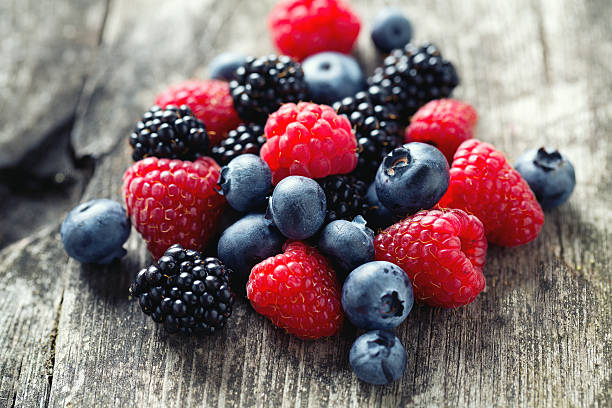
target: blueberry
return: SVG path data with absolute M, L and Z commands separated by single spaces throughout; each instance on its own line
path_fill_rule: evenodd
M 61 226 L 61 236 L 65 251 L 71 257 L 83 263 L 108 264 L 115 259 L 120 258 L 126 254 L 126 250 L 122 247 L 130 233 L 130 221 L 124 209 L 118 202 L 107 199 L 96 199 L 79 205 L 70 211 Z
M 253 154 L 244 154 L 236 157 L 220 170 L 220 175 L 218 183 L 221 189 L 220 193 L 224 195 L 231 207 L 238 211 L 245 212 L 252 209 L 265 206 L 266 199 L 272 187 L 272 178 L 271 171 L 267 164 L 260 157 Z
M 375 330 L 365 333 L 356 339 L 351 348 L 349 356 L 349 362 L 353 371 L 359 379 L 371 384 L 382 385 L 388 384 L 396 380 L 402 376 L 406 368 L 407 357 L 405 349 L 401 343 L 400 339 L 390 332 L 379 330 Z
M 376 229 L 384 229 L 391 225 L 395 222 L 395 215 L 381 203 L 377 196 L 375 183 L 372 183 L 369 187 L 366 196 L 366 200 L 368 204 L 367 218 L 369 225 Z
M 393 150 L 384 157 L 382 162 L 378 169 L 375 180 L 377 197 L 384 206 L 394 213 L 400 215 L 411 214 L 423 209 L 430 209 L 437 203 L 447 190 L 449 183 L 449 168 L 447 160 L 437 148 L 427 144 L 416 142 L 411 142 Z
M 232 225 L 239 220 L 244 217 L 245 213 L 236 210 L 231 207 L 227 207 L 222 213 L 219 218 L 219 225 L 217 231 L 219 236 L 227 229 Z
M 312 179 L 301 176 L 289 176 L 280 181 L 275 188 L 269 202 L 266 217 L 272 220 L 281 233 L 288 238 L 297 240 L 309 238 L 319 230 L 325 220 L 326 210 L 326 199 L 324 191 L 317 182 Z
M 361 91 L 365 88 L 365 77 L 359 65 L 355 59 L 347 55 L 336 52 L 321 52 L 305 59 L 302 65 L 305 80 L 309 89 L 311 97 L 314 102 L 330 105 L 337 101 Z
M 392 329 L 401 324 L 409 314 L 414 302 L 412 285 L 406 273 L 397 265 L 384 261 L 373 261 L 362 265 L 351 272 L 344 283 L 342 290 L 342 306 L 348 318 L 355 326 L 365 329 Z
M 350 271 L 363 264 L 374 260 L 374 233 L 371 229 L 366 227 L 366 220 L 361 216 L 357 216 L 352 222 L 345 220 L 336 220 L 326 225 L 321 234 L 318 243 L 319 248 L 321 252 L 329 257 L 335 265 L 340 279 L 344 278 Z M 344 276 L 339 276 L 341 272 Z
M 529 185 L 543 209 L 552 209 L 564 203 L 572 193 L 575 186 L 575 174 L 573 166 L 570 161 L 562 155 L 556 150 L 541 147 L 537 149 L 528 150 L 519 157 L 514 166 L 517 171 L 519 172 Z
M 208 67 L 210 78 L 229 81 L 234 79 L 234 73 L 236 69 L 244 64 L 246 60 L 246 56 L 237 53 L 227 52 L 218 55 L 211 61 Z
M 377 15 L 374 21 L 371 36 L 376 48 L 383 53 L 388 53 L 394 49 L 402 48 L 409 43 L 412 37 L 413 29 L 411 23 L 403 14 L 400 10 L 389 8 L 383 8 Z
M 232 287 L 236 292 L 244 294 L 246 286 L 252 267 L 263 260 L 282 252 L 282 246 L 285 239 L 263 214 L 249 214 L 239 220 L 224 231 L 218 243 L 217 249 L 219 259 L 229 268 L 233 271 L 232 280 Z

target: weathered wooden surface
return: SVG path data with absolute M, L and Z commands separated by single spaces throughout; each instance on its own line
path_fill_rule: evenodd
M 513 158 L 527 148 L 544 143 L 561 147 L 576 165 L 577 188 L 568 204 L 549 213 L 538 241 L 517 249 L 490 248 L 486 270 L 487 288 L 472 305 L 452 311 L 417 306 L 397 332 L 408 351 L 408 368 L 401 380 L 388 387 L 374 387 L 358 382 L 348 367 L 348 349 L 356 333 L 348 327 L 339 338 L 307 343 L 282 333 L 239 300 L 230 325 L 217 336 L 197 340 L 168 336 L 141 313 L 128 298 L 127 287 L 138 268 L 150 261 L 142 242 L 134 231 L 127 245 L 130 254 L 119 263 L 105 268 L 82 266 L 64 256 L 59 239 L 57 215 L 42 228 L 0 251 L 0 406 L 509 406 L 612 406 L 610 265 L 611 261 L 612 135 L 612 4 L 606 0 L 574 1 L 548 0 L 441 2 L 421 1 L 397 2 L 414 21 L 417 42 L 433 40 L 458 67 L 463 81 L 456 95 L 473 103 L 481 114 L 478 137 L 495 144 Z M 95 172 L 82 195 L 74 187 L 57 208 L 95 197 L 120 198 L 121 174 L 130 162 L 126 137 L 135 119 L 150 105 L 155 94 L 168 84 L 189 77 L 205 77 L 207 61 L 223 49 L 263 55 L 272 51 L 265 27 L 265 15 L 274 1 L 217 1 L 179 2 L 134 0 L 91 1 L 48 0 L 35 2 L 0 2 L 0 47 L 3 63 L 0 70 L 0 175 L 10 175 L 36 145 L 53 145 L 57 127 L 70 135 L 74 163 L 87 156 L 97 157 Z M 369 21 L 382 2 L 361 0 L 354 3 L 366 23 L 360 38 L 359 56 L 371 66 L 375 57 L 367 34 Z M 3 222 L 13 211 L 1 206 Z

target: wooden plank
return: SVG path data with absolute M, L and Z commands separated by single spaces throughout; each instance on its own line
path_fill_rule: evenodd
M 0 203 L 0 212 L 5 222 L 0 225 L 0 248 L 27 236 L 57 220 L 82 194 L 82 175 L 75 171 L 68 140 L 74 121 L 76 108 L 104 20 L 106 1 L 83 1 L 77 2 L 44 0 L 40 1 L 0 1 L 0 53 L 2 60 L 0 71 L 0 193 L 4 199 Z M 28 215 L 29 223 L 19 222 Z
M 126 288 L 138 269 L 151 260 L 136 232 L 128 242 L 128 257 L 106 268 L 82 266 L 72 260 L 61 270 L 64 260 L 54 234 L 7 248 L 0 271 L 27 269 L 36 285 L 49 288 L 42 302 L 37 296 L 0 303 L 8 313 L 0 318 L 1 327 L 25 326 L 18 338 L 0 334 L 0 348 L 10 351 L 1 358 L 0 398 L 17 394 L 17 402 L 46 401 L 49 381 L 19 380 L 27 372 L 38 372 L 46 357 L 54 355 L 49 406 L 405 406 L 611 406 L 610 272 L 612 187 L 610 183 L 612 104 L 608 101 L 612 82 L 606 62 L 612 60 L 611 5 L 605 1 L 582 2 L 543 0 L 492 3 L 484 0 L 446 4 L 422 0 L 400 5 L 415 22 L 417 41 L 433 40 L 460 69 L 463 82 L 456 95 L 476 104 L 481 117 L 477 137 L 495 144 L 513 158 L 527 148 L 543 142 L 558 145 L 576 164 L 578 186 L 568 205 L 549 213 L 538 241 L 517 249 L 491 248 L 488 255 L 486 291 L 470 306 L 451 311 L 417 306 L 397 332 L 408 352 L 408 368 L 400 381 L 383 388 L 358 382 L 348 367 L 348 349 L 357 332 L 347 326 L 338 338 L 314 342 L 302 342 L 277 330 L 243 301 L 238 301 L 230 324 L 216 337 L 197 339 L 169 336 L 140 312 L 137 304 L 129 301 Z M 166 84 L 194 76 L 204 77 L 206 61 L 223 49 L 264 54 L 271 50 L 263 17 L 274 2 L 206 2 L 178 7 L 170 2 L 143 1 L 112 2 L 100 52 L 80 102 L 73 143 L 78 154 L 104 155 L 83 198 L 108 197 L 119 199 L 122 172 L 130 163 L 128 147 L 123 141 L 134 121 Z M 33 339 L 47 339 L 59 321 L 55 355 L 39 345 L 15 346 L 33 332 Z M 371 20 L 380 2 L 354 1 L 364 20 Z M 360 42 L 360 55 L 368 61 L 373 57 L 365 25 Z M 1 285 L 0 294 L 14 292 L 20 287 L 14 271 Z M 17 306 L 24 306 L 36 319 L 22 319 Z M 51 269 L 58 269 L 60 278 L 49 282 Z
M 44 1 L 0 1 L 0 53 L 2 60 L 0 71 L 0 181 L 8 184 L 0 186 L 1 205 L 0 247 L 29 233 L 26 238 L 0 251 L 0 356 L 0 406 L 47 406 L 52 380 L 54 350 L 64 285 L 66 255 L 62 249 L 57 230 L 57 217 L 82 194 L 78 189 L 59 188 L 55 191 L 48 192 L 54 174 L 70 167 L 65 132 L 69 130 L 87 69 L 87 62 L 98 41 L 104 18 L 105 3 L 96 1 Z M 46 150 L 48 157 L 40 159 L 40 150 Z M 39 192 L 36 199 L 29 195 L 32 190 Z
M 39 147 L 48 138 L 53 137 L 58 127 L 73 116 L 75 111 L 92 54 L 97 45 L 105 13 L 106 1 L 81 1 L 77 2 L 45 0 L 39 1 L 5 1 L 0 3 L 0 52 L 2 56 L 2 68 L 0 72 L 0 169 L 17 166 L 33 150 Z
M 52 380 L 55 341 L 66 275 L 60 265 L 67 260 L 55 228 L 48 228 L 1 251 L 0 272 L 0 326 L 2 332 L 0 338 L 0 406 L 47 406 Z

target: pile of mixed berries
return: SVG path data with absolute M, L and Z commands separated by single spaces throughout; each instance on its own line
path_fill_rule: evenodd
M 358 378 L 373 384 L 388 384 L 403 375 L 407 352 L 392 331 L 406 319 L 415 301 L 435 307 L 454 308 L 471 303 L 485 287 L 484 269 L 488 244 L 514 247 L 535 240 L 544 222 L 543 211 L 566 202 L 576 182 L 571 163 L 555 149 L 541 148 L 528 151 L 512 167 L 498 149 L 473 137 L 478 115 L 471 105 L 448 97 L 460 81 L 455 68 L 434 45 L 412 46 L 412 24 L 396 10 L 383 10 L 374 23 L 371 37 L 379 51 L 388 56 L 369 78 L 350 54 L 360 29 L 360 20 L 348 4 L 340 0 L 284 0 L 272 10 L 268 22 L 275 45 L 284 55 L 249 57 L 229 53 L 218 56 L 210 65 L 211 80 L 193 80 L 174 85 L 157 97 L 154 106 L 141 117 L 129 138 L 134 164 L 124 173 L 122 190 L 128 213 L 116 201 L 96 200 L 76 206 L 61 226 L 62 239 L 69 255 L 82 262 L 107 263 L 126 254 L 122 247 L 133 224 L 157 262 L 141 270 L 129 290 L 144 311 L 171 333 L 213 334 L 229 323 L 235 295 L 246 295 L 254 309 L 277 326 L 304 340 L 339 334 L 345 319 L 364 331 L 350 349 L 350 363 Z

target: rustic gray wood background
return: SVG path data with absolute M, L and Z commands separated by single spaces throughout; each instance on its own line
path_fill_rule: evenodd
M 560 147 L 576 165 L 577 187 L 569 203 L 549 214 L 538 240 L 518 249 L 490 248 L 486 269 L 487 289 L 471 305 L 452 311 L 417 306 L 397 331 L 408 351 L 408 367 L 401 380 L 385 388 L 358 382 L 348 367 L 348 349 L 356 333 L 347 327 L 339 338 L 306 343 L 281 332 L 239 300 L 229 327 L 217 336 L 199 339 L 169 337 L 129 301 L 127 287 L 137 270 L 150 261 L 139 235 L 134 231 L 127 245 L 130 255 L 111 267 L 86 267 L 66 258 L 57 229 L 67 210 L 80 201 L 97 197 L 120 199 L 121 174 L 130 163 L 127 135 L 134 122 L 166 85 L 192 77 L 205 78 L 208 60 L 225 49 L 258 55 L 272 52 L 264 18 L 274 1 L 65 0 L 0 1 L 0 268 L 0 407 L 181 406 L 612 406 L 611 337 L 612 113 L 612 4 L 609 0 L 415 1 L 397 2 L 414 22 L 417 42 L 434 41 L 458 68 L 463 83 L 455 94 L 475 105 L 481 116 L 477 137 L 493 143 L 512 159 L 525 149 L 544 144 Z M 384 1 L 353 1 L 365 22 L 357 53 L 369 70 L 377 61 L 368 37 L 369 21 Z

